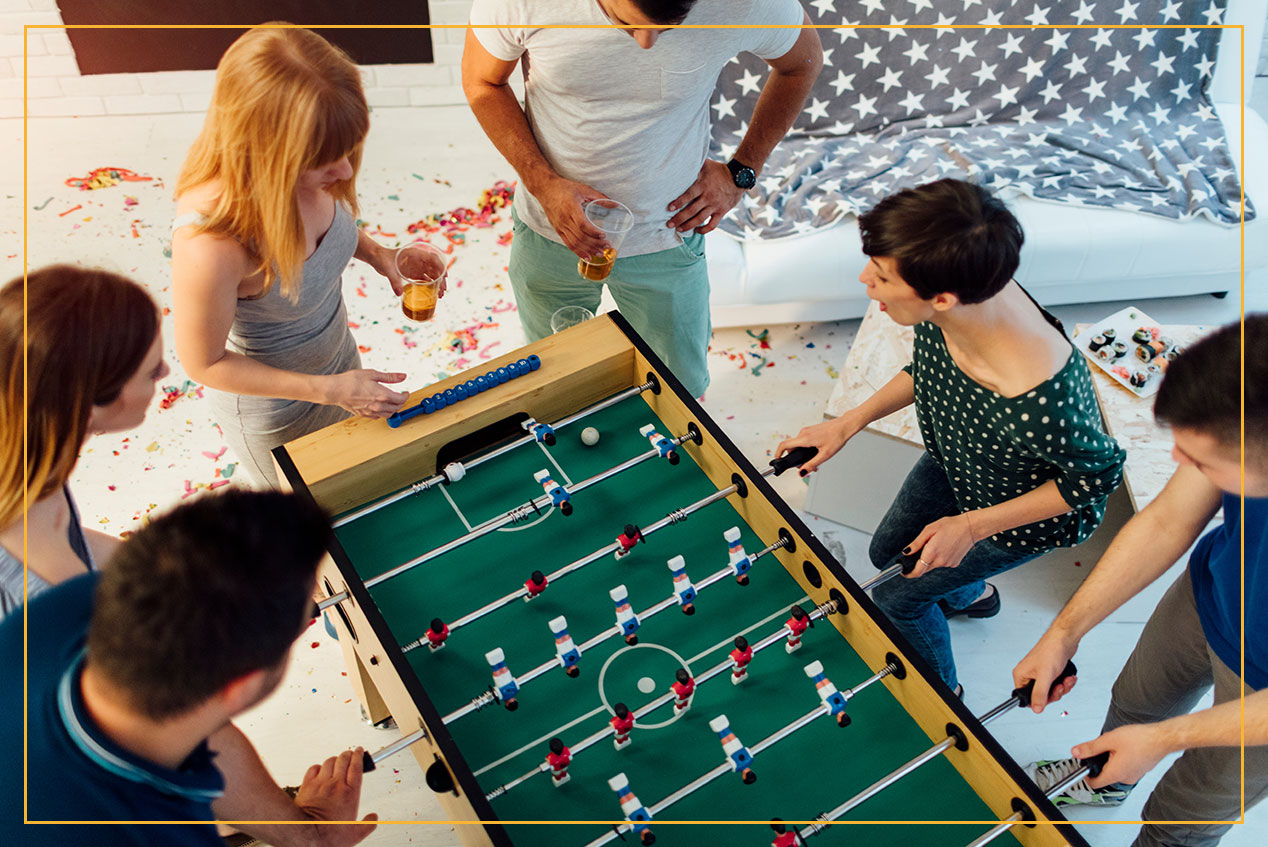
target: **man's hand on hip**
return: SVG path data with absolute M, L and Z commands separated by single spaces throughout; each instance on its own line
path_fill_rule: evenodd
M 715 229 L 725 214 L 736 206 L 744 192 L 735 183 L 725 163 L 706 159 L 692 185 L 668 206 L 669 211 L 676 212 L 666 224 L 681 233 L 691 229 L 703 234 Z
M 587 259 L 602 255 L 609 245 L 602 231 L 589 222 L 585 217 L 584 208 L 587 203 L 595 199 L 606 198 L 604 194 L 585 184 L 561 178 L 549 180 L 535 195 L 545 212 L 549 221 L 565 245 L 580 258 Z

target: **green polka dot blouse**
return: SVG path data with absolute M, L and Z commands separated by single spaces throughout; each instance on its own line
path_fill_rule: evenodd
M 1022 396 L 1004 397 L 972 380 L 954 363 L 939 327 L 927 322 L 916 325 L 912 362 L 904 369 L 913 377 L 917 417 L 927 450 L 944 470 L 962 512 L 988 507 L 1023 495 L 1052 479 L 1073 512 L 1003 531 L 990 538 L 1001 547 L 1037 551 L 1081 543 L 1095 530 L 1103 518 L 1107 496 L 1120 484 L 1125 452 L 1103 429 L 1088 367 L 1082 356 L 1072 349 L 1069 359 L 1058 373 Z

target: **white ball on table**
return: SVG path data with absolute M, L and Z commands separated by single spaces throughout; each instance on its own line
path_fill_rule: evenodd
M 586 427 L 581 431 L 580 438 L 583 444 L 587 446 L 594 446 L 600 441 L 600 435 L 598 430 L 593 427 Z

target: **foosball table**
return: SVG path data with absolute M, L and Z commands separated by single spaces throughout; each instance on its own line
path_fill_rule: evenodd
M 620 315 L 611 312 L 416 393 L 414 406 L 391 422 L 351 419 L 276 449 L 274 456 L 287 484 L 335 515 L 336 535 L 319 575 L 320 607 L 334 619 L 354 684 L 373 718 L 393 715 L 402 738 L 365 759 L 368 767 L 407 748 L 420 764 L 466 843 L 508 845 L 597 845 L 621 840 L 668 845 L 922 842 L 963 846 L 1003 836 L 1033 847 L 1085 843 L 983 728 L 983 722 L 1027 700 L 1023 691 L 977 720 L 907 646 L 865 594 L 765 481 L 809 456 L 789 456 L 760 471 L 748 462 Z

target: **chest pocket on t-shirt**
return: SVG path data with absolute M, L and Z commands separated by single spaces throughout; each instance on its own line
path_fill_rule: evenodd
M 661 67 L 661 96 L 666 99 L 673 98 L 684 98 L 689 97 L 701 87 L 707 87 L 711 90 L 716 82 L 716 72 L 711 79 L 707 79 L 709 71 L 709 64 L 702 62 L 691 68 L 691 62 L 685 62 L 682 69 Z

